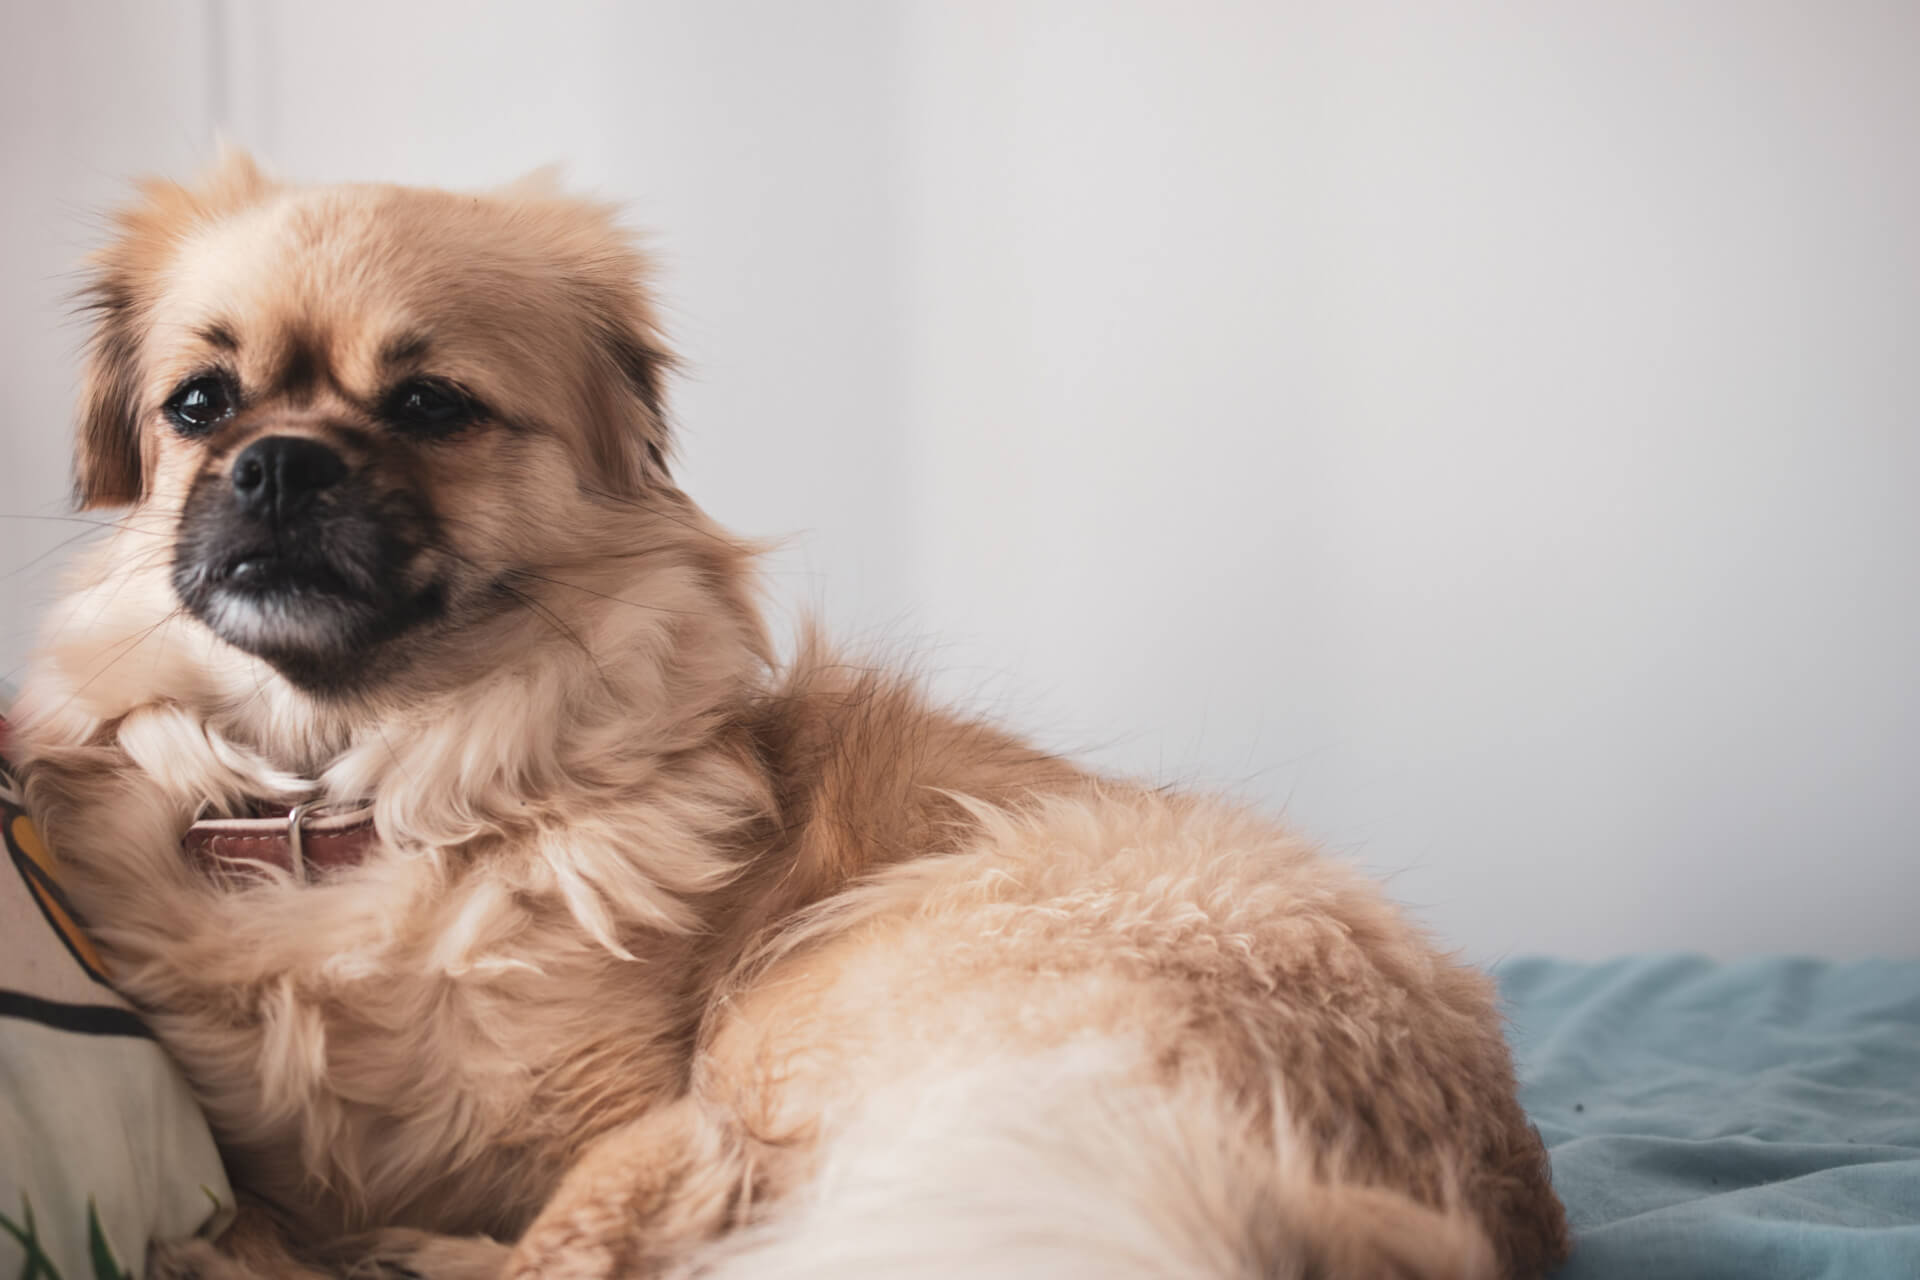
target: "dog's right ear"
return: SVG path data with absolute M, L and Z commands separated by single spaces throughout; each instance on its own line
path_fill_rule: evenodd
M 144 470 L 141 451 L 138 322 L 131 289 L 121 280 L 102 272 L 85 290 L 85 307 L 93 313 L 93 328 L 84 380 L 74 465 L 76 505 L 81 509 L 136 504 L 144 495 Z
M 257 202 L 271 186 L 248 154 L 224 143 L 214 167 L 192 188 L 154 179 L 140 184 L 141 200 L 115 215 L 116 238 L 91 259 L 91 277 L 81 290 L 82 305 L 92 320 L 75 453 L 75 495 L 80 509 L 137 503 L 145 494 L 146 482 L 140 426 L 144 415 L 140 355 L 154 284 L 190 228 Z

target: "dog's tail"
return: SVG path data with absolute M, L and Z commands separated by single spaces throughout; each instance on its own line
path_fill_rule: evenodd
M 1031 1280 L 1062 1278 L 1229 1277 L 1268 1280 L 1394 1277 L 1406 1280 L 1478 1280 L 1499 1274 L 1493 1249 L 1475 1219 L 1464 1210 L 1431 1208 L 1395 1191 L 1316 1176 L 1277 1107 L 1270 1128 L 1222 1102 L 1218 1090 L 1195 1084 L 1171 1089 L 1122 1083 L 1112 1054 L 1092 1046 L 1040 1059 L 951 1074 L 871 1100 L 826 1145 L 821 1169 L 810 1185 L 719 1245 L 689 1271 L 708 1280 L 803 1280 L 851 1277 L 988 1277 Z

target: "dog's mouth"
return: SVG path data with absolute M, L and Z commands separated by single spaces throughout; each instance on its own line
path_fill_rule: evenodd
M 242 551 L 178 559 L 174 571 L 175 590 L 185 607 L 227 643 L 265 659 L 302 686 L 335 684 L 350 655 L 371 645 L 383 632 L 382 617 L 394 603 L 348 582 L 345 574 L 313 555 L 284 552 L 273 548 L 247 548 Z
M 356 595 L 341 575 L 328 565 L 269 546 L 235 553 L 214 567 L 208 576 L 213 589 L 258 599 L 281 597 L 337 597 L 350 601 Z
M 314 693 L 338 692 L 363 685 L 392 663 L 387 642 L 443 615 L 447 593 L 420 547 L 417 516 L 345 497 L 279 528 L 236 512 L 213 485 L 189 499 L 177 532 L 172 581 L 181 604 L 225 642 L 267 661 L 294 684 Z

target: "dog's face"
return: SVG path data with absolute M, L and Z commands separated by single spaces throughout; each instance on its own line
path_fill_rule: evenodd
M 170 528 L 172 583 L 182 606 L 227 642 L 268 661 L 297 686 L 321 695 L 354 689 L 390 667 L 400 638 L 460 628 L 516 604 L 515 578 L 561 557 L 592 504 L 632 499 L 665 480 L 659 386 L 666 362 L 641 287 L 642 264 L 603 208 L 536 191 L 477 196 L 388 187 L 285 189 L 265 181 L 244 157 L 231 157 L 198 189 L 150 185 L 146 204 L 121 216 L 121 238 L 102 254 L 89 295 L 98 318 L 77 464 L 82 505 L 136 504 L 147 529 Z

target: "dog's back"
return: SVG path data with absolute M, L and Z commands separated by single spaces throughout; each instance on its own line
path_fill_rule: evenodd
M 1434 952 L 1366 880 L 1233 805 L 1063 773 L 1061 765 L 1007 763 L 1014 745 L 951 721 L 881 674 L 844 680 L 824 708 L 853 745 L 882 720 L 893 750 L 860 757 L 860 773 L 879 810 L 843 809 L 805 840 L 859 844 L 913 811 L 938 814 L 943 851 L 869 868 L 771 932 L 747 979 L 722 988 L 694 1081 L 697 1094 L 741 1127 L 741 1152 L 779 1192 L 757 1225 L 720 1248 L 725 1274 L 1268 1275 L 1537 1275 L 1565 1253 L 1565 1224 L 1548 1185 L 1544 1150 L 1520 1113 L 1489 983 Z M 1012 774 L 994 800 L 960 800 L 923 784 L 943 771 L 994 770 Z

